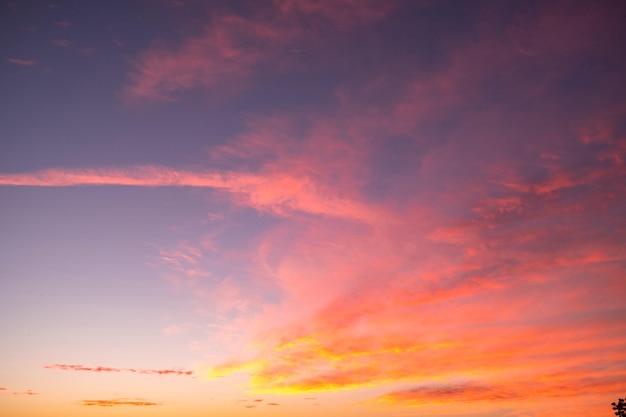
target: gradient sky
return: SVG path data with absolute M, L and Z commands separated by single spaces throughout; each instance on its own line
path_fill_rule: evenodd
M 4 416 L 121 416 L 540 417 L 613 415 L 609 404 L 626 394 L 626 58 L 626 3 L 618 1 L 204 0 L 47 1 L 11 0 L 0 5 L 0 414 Z

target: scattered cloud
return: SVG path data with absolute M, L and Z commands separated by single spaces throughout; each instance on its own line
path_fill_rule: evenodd
M 28 396 L 39 395 L 39 393 L 31 390 L 24 390 L 26 391 L 21 391 L 11 392 L 11 395 L 24 395 Z
M 16 395 L 16 396 L 20 395 L 31 396 L 35 395 L 39 395 L 39 393 L 31 390 L 29 389 L 22 391 L 12 391 L 5 387 L 0 387 L 0 392 L 3 394 L 12 395 Z
M 8 389 L 4 388 L 0 388 L 0 391 L 4 391 L 1 393 L 9 395 L 24 395 L 28 396 L 35 395 L 39 395 L 39 393 L 28 389 L 24 391 L 9 391 Z

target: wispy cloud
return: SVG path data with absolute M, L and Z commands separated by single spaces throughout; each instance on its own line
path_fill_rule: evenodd
M 296 45 L 306 44 L 315 45 L 319 40 L 320 34 L 312 30 L 305 22 L 309 19 L 322 19 L 330 24 L 327 28 L 345 31 L 383 19 L 392 7 L 391 3 L 346 0 L 336 1 L 305 1 L 297 2 L 281 0 L 267 3 L 256 13 L 246 17 L 225 13 L 212 16 L 211 23 L 204 28 L 201 34 L 183 40 L 178 47 L 168 49 L 158 46 L 151 48 L 136 60 L 125 94 L 130 98 L 165 100 L 174 100 L 179 93 L 194 87 L 218 87 L 228 82 L 240 84 L 254 71 L 270 62 L 274 65 L 289 61 L 289 51 Z
M 164 186 L 213 188 L 230 192 L 238 196 L 236 202 L 264 211 L 285 215 L 293 211 L 300 211 L 312 214 L 342 217 L 360 220 L 376 217 L 371 208 L 362 203 L 335 195 L 332 190 L 322 188 L 312 179 L 305 176 L 291 176 L 287 174 L 252 174 L 182 171 L 164 167 L 150 166 L 121 169 L 79 169 L 75 170 L 55 169 L 23 174 L 0 174 L 0 184 L 18 186 L 49 186 L 114 185 L 156 187 Z
M 396 6 L 393 2 L 382 2 L 375 0 L 323 0 L 319 1 L 315 0 L 305 0 L 301 1 L 287 0 L 274 0 L 278 12 L 294 19 L 298 17 L 319 18 L 325 19 L 337 28 L 343 31 L 347 31 L 362 26 L 374 23 L 384 19 Z
M 36 63 L 36 61 L 31 59 L 11 58 L 7 58 L 7 62 L 11 63 L 12 64 L 23 66 L 34 66 Z
M 55 47 L 67 48 L 71 47 L 73 44 L 72 42 L 66 39 L 53 39 L 50 41 L 52 45 L 57 46 Z
M 170 325 L 163 329 L 163 333 L 170 335 L 182 333 L 184 331 L 180 326 L 174 325 Z
M 119 398 L 121 399 L 103 400 L 82 400 L 82 405 L 85 406 L 103 407 L 126 406 L 158 406 L 163 404 L 145 400 L 140 398 Z
M 71 371 L 81 371 L 103 373 L 115 373 L 124 372 L 140 374 L 163 375 L 192 375 L 194 372 L 178 369 L 146 369 L 124 368 L 102 367 L 104 366 L 90 367 L 81 365 L 61 364 L 52 364 L 50 365 L 45 365 L 44 368 L 49 369 Z
M 261 22 L 252 21 L 236 16 L 228 15 L 215 18 L 213 24 L 207 28 L 202 36 L 186 39 L 177 50 L 165 50 L 161 48 L 155 48 L 148 51 L 136 62 L 134 71 L 131 75 L 131 83 L 124 92 L 131 98 L 166 100 L 174 98 L 177 93 L 195 87 L 208 87 L 230 80 L 242 79 L 249 74 L 253 65 L 273 55 L 276 47 L 286 42 L 289 33 Z
M 8 395 L 23 395 L 28 396 L 39 395 L 39 392 L 36 392 L 29 389 L 22 391 L 12 391 L 5 387 L 0 387 L 0 393 Z
M 25 396 L 31 396 L 38 395 L 41 393 L 33 391 L 29 389 L 22 391 L 12 391 L 8 389 L 3 387 L 4 388 L 0 388 L 0 393 L 4 395 Z

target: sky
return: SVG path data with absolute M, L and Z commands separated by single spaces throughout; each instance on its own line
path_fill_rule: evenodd
M 7 417 L 112 416 L 546 417 L 612 415 L 610 403 L 626 396 L 626 54 L 626 5 L 620 1 L 284 0 L 2 0 L 0 11 L 0 414 Z

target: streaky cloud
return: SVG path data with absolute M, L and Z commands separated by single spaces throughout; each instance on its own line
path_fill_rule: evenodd
M 32 59 L 11 58 L 10 58 L 7 58 L 6 61 L 12 64 L 23 66 L 34 66 L 36 63 L 36 61 Z
M 65 364 L 53 364 L 44 366 L 45 369 L 50 369 L 70 371 L 81 371 L 101 373 L 113 373 L 124 372 L 141 374 L 162 375 L 193 375 L 192 371 L 177 369 L 147 369 L 125 368 L 106 367 L 102 366 L 90 367 L 81 365 Z
M 162 404 L 138 398 L 120 398 L 122 399 L 102 400 L 82 400 L 82 406 L 99 407 L 104 407 L 127 406 L 158 406 Z
M 233 193 L 236 203 L 280 215 L 286 216 L 293 212 L 303 212 L 316 215 L 331 216 L 352 219 L 359 221 L 372 221 L 381 217 L 371 207 L 357 201 L 335 195 L 333 191 L 323 186 L 310 177 L 294 175 L 287 173 L 266 173 L 253 174 L 230 172 L 223 173 L 215 172 L 188 171 L 156 166 L 137 166 L 123 169 L 51 169 L 19 174 L 0 174 L 0 185 L 13 186 L 63 187 L 78 186 L 126 186 L 149 187 L 189 187 L 210 188 Z

